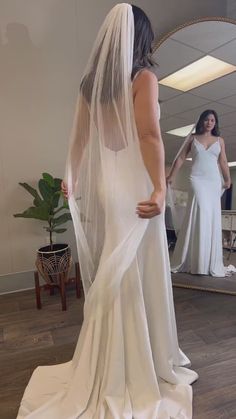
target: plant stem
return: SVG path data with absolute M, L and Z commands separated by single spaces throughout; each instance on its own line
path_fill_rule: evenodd
M 52 222 L 51 218 L 49 222 L 50 234 L 50 250 L 53 250 L 53 246 L 52 235 Z
M 50 229 L 50 249 L 53 250 L 52 236 L 52 232 Z

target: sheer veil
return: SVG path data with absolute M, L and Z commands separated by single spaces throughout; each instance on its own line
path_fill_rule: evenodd
M 133 62 L 134 19 L 131 5 L 123 3 L 115 6 L 107 16 L 99 32 L 81 83 L 67 161 L 66 176 L 70 197 L 69 204 L 74 224 L 83 284 L 86 298 L 85 305 L 85 314 L 102 313 L 108 308 L 120 286 L 123 275 L 134 259 L 138 247 L 149 221 L 139 219 L 135 212 L 137 202 L 147 197 L 149 184 L 140 151 L 133 110 L 132 84 L 131 77 Z
M 57 365 L 38 367 L 33 374 L 22 401 L 17 419 L 30 419 L 149 418 L 179 418 L 190 419 L 192 415 L 192 391 L 190 385 L 197 377 L 196 373 L 184 367 L 190 360 L 179 350 L 174 310 L 169 260 L 163 214 L 150 220 L 139 218 L 136 213 L 137 203 L 148 198 L 153 188 L 142 159 L 134 116 L 132 84 L 134 29 L 134 17 L 132 6 L 127 4 L 117 4 L 108 14 L 100 30 L 81 83 L 69 150 L 65 178 L 69 192 L 69 203 L 74 225 L 85 297 L 84 317 L 77 344 L 72 361 Z
M 173 225 L 176 235 L 178 235 L 178 233 L 181 227 L 181 221 L 175 207 L 175 195 L 174 191 L 171 186 L 171 185 L 168 184 L 167 188 L 166 201 L 166 205 L 170 207 L 171 211 Z M 192 135 L 195 131 L 196 127 L 196 122 L 186 137 L 176 155 L 173 161 L 174 163 L 176 160 L 181 154 L 185 148 L 192 140 Z

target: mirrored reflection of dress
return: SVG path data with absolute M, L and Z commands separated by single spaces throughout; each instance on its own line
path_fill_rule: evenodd
M 225 269 L 223 263 L 222 240 L 221 213 L 222 180 L 218 164 L 218 160 L 221 149 L 220 143 L 218 139 L 206 149 L 195 137 L 191 145 L 192 165 L 190 176 L 190 183 L 187 207 L 183 223 L 179 233 L 171 263 L 172 268 L 172 272 L 185 272 L 195 274 L 211 275 L 218 277 L 225 277 Z

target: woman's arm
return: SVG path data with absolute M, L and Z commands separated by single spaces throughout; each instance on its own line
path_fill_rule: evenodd
M 184 145 L 183 145 L 174 161 L 173 162 L 169 173 L 167 177 L 167 183 L 171 184 L 174 180 L 179 170 L 183 164 L 187 157 L 191 149 L 191 145 L 193 140 L 193 136 L 191 135 Z
M 225 149 L 225 146 L 223 138 L 220 137 L 221 153 L 220 151 L 219 160 L 219 164 L 225 183 L 224 187 L 227 189 L 229 189 L 231 185 L 231 180 L 230 173 L 227 160 Z
M 165 179 L 165 164 L 164 149 L 160 130 L 158 110 L 158 85 L 156 76 L 148 70 L 143 70 L 137 77 L 133 83 L 134 107 L 135 118 L 140 144 L 140 148 L 144 163 L 153 185 L 153 192 L 149 200 L 139 203 L 137 209 L 138 215 L 143 218 L 150 218 L 161 213 L 164 204 L 166 188 Z
M 72 132 L 73 143 L 70 146 L 67 158 L 67 165 L 69 164 L 71 169 L 72 177 L 72 190 L 74 188 L 78 179 L 79 170 L 83 154 L 88 141 L 89 129 L 90 120 L 90 116 L 88 104 L 81 94 L 79 101 L 77 105 Z M 61 185 L 61 189 L 65 197 L 68 198 L 72 191 L 68 192 L 68 187 L 65 181 L 63 180 Z

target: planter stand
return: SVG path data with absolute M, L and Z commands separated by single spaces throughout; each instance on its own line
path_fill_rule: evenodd
M 81 298 L 81 279 L 79 263 L 77 261 L 75 264 L 75 278 L 69 278 L 71 279 L 65 281 L 65 274 L 64 272 L 60 273 L 57 274 L 57 279 L 56 283 L 52 284 L 47 283 L 45 286 L 40 286 L 39 279 L 39 272 L 38 270 L 34 271 L 35 287 L 36 299 L 36 303 L 37 309 L 41 309 L 42 308 L 41 297 L 41 289 L 45 288 L 49 289 L 51 295 L 55 294 L 54 293 L 55 288 L 58 288 L 61 296 L 62 310 L 67 310 L 66 295 L 66 286 L 71 283 L 75 282 L 76 288 L 76 294 L 77 298 Z

